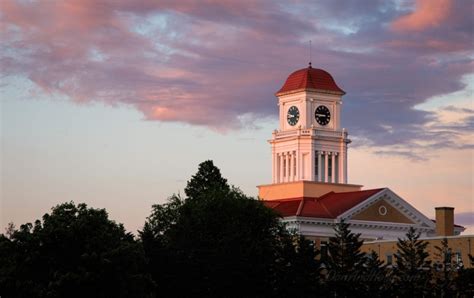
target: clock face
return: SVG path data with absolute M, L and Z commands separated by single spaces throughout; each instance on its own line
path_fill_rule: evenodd
M 291 106 L 288 111 L 287 116 L 287 120 L 290 125 L 293 126 L 297 124 L 299 119 L 299 111 L 297 107 L 295 106 Z
M 331 116 L 329 109 L 325 106 L 321 105 L 317 107 L 315 111 L 315 118 L 318 124 L 322 125 L 323 126 L 327 125 L 330 122 Z

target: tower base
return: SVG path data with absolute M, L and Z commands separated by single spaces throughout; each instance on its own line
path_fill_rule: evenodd
M 362 185 L 317 182 L 311 181 L 304 181 L 271 184 L 256 186 L 259 190 L 259 200 L 276 200 L 293 198 L 312 197 L 319 197 L 332 191 L 337 193 L 342 192 L 361 191 Z

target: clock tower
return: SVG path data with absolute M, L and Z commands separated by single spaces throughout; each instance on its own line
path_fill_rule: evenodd
M 347 146 L 350 142 L 347 131 L 341 127 L 341 113 L 342 97 L 345 93 L 336 83 L 329 73 L 321 69 L 313 68 L 310 62 L 309 67 L 298 70 L 291 74 L 276 95 L 278 99 L 279 113 L 279 129 L 274 131 L 270 141 L 272 152 L 272 183 L 275 184 L 302 181 L 310 181 L 322 183 L 347 184 Z

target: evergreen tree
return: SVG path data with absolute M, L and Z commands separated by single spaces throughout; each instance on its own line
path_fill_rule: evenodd
M 300 235 L 294 234 L 281 239 L 276 260 L 276 266 L 274 282 L 276 283 L 274 287 L 278 290 L 278 297 L 317 297 L 324 296 L 325 292 L 325 288 L 322 282 L 322 277 L 319 257 L 320 253 L 314 246 L 313 242 Z
M 465 268 L 462 266 L 459 268 L 458 273 L 456 279 L 457 294 L 461 297 L 474 297 L 474 257 L 470 254 L 468 255 L 471 268 Z
M 396 262 L 396 266 L 394 269 L 394 289 L 398 291 L 399 295 L 404 297 L 408 296 L 421 297 L 429 295 L 432 287 L 431 282 L 431 261 L 428 260 L 429 255 L 426 249 L 429 242 L 419 240 L 420 235 L 412 226 L 407 234 L 405 239 L 398 239 L 397 245 Z
M 372 250 L 370 254 L 366 255 L 365 260 L 364 266 L 365 270 L 365 277 L 362 281 L 366 288 L 366 292 L 371 294 L 372 297 L 383 297 L 389 294 L 389 281 L 388 272 L 386 266 L 379 258 L 378 254 Z
M 195 199 L 201 197 L 214 197 L 224 195 L 230 191 L 230 187 L 227 182 L 227 179 L 222 177 L 219 169 L 214 165 L 212 160 L 208 160 L 199 164 L 198 172 L 188 181 L 185 190 L 186 197 L 190 199 Z
M 451 249 L 448 245 L 448 239 L 444 237 L 441 242 L 441 246 L 435 246 L 435 256 L 441 261 L 434 264 L 435 286 L 436 296 L 443 297 L 449 297 L 453 296 L 455 292 L 455 288 L 456 266 L 454 263 L 454 256 Z
M 355 234 L 351 232 L 349 224 L 342 221 L 335 226 L 335 236 L 329 239 L 327 263 L 328 269 L 328 286 L 331 292 L 339 297 L 350 297 L 364 293 L 363 285 L 360 281 L 364 273 L 363 265 L 365 260 L 365 255 L 360 249 L 363 243 L 359 238 L 361 234 Z

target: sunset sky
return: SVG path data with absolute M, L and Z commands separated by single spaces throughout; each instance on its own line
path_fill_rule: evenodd
M 80 0 L 63 1 L 1 0 L 0 4 L 1 194 L 0 233 L 11 220 L 17 225 L 38 219 L 53 206 L 64 201 L 84 202 L 93 207 L 107 209 L 112 219 L 123 223 L 129 231 L 136 232 L 150 213 L 152 204 L 165 202 L 169 195 L 181 192 L 201 161 L 212 159 L 229 181 L 249 195 L 257 196 L 256 185 L 271 183 L 271 151 L 267 141 L 278 124 L 276 92 L 291 72 L 307 66 L 310 59 L 309 39 L 312 43 L 312 65 L 330 72 L 344 91 L 342 125 L 348 129 L 352 142 L 349 153 L 349 182 L 371 188 L 388 187 L 432 219 L 435 206 L 455 206 L 456 222 L 466 226 L 470 234 L 474 234 L 474 44 L 473 0 L 385 1 L 334 0 L 320 1 L 167 1 Z

